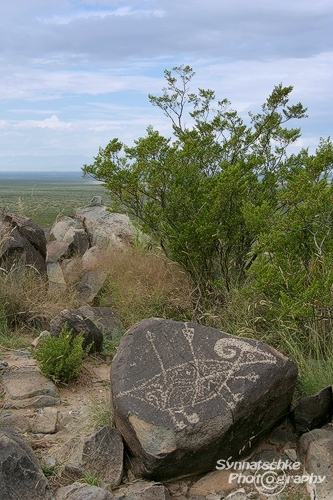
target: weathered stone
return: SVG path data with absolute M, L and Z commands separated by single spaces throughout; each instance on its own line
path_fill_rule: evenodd
M 107 275 L 104 271 L 97 269 L 96 270 L 88 271 L 83 277 L 76 287 L 76 289 L 81 299 L 89 303 L 92 302 L 100 290 L 103 286 L 106 279 Z
M 118 335 L 122 328 L 121 325 L 121 321 L 119 315 L 113 308 L 109 307 L 94 307 L 87 305 L 79 307 L 75 312 L 82 314 L 87 318 L 88 318 L 102 331 L 104 336 L 111 339 Z
M 43 395 L 50 396 L 54 398 L 58 398 L 58 392 L 54 383 L 43 375 L 37 367 L 24 367 L 18 368 L 12 367 L 7 369 L 3 375 L 3 386 L 8 397 L 13 400 L 21 400 L 28 399 Z
M 123 473 L 123 458 L 124 450 L 122 438 L 120 432 L 116 429 L 109 426 L 104 427 L 85 439 L 83 446 L 82 463 L 84 469 L 97 475 L 103 483 L 104 487 L 113 488 L 119 485 L 121 481 Z
M 160 480 L 214 470 L 218 459 L 233 457 L 238 459 L 249 451 L 249 447 L 254 445 L 288 412 L 297 376 L 297 368 L 295 364 L 272 348 L 254 340 L 235 337 L 215 329 L 191 323 L 182 323 L 155 318 L 151 318 L 135 325 L 123 337 L 111 368 L 111 380 L 114 415 L 117 427 L 122 434 L 129 450 L 131 464 L 136 475 Z
M 32 433 L 53 434 L 56 430 L 58 412 L 56 408 L 46 407 L 46 408 L 39 410 L 36 415 L 32 424 Z
M 61 289 L 65 290 L 67 287 L 62 271 L 62 269 L 59 263 L 55 262 L 56 263 L 48 263 L 47 266 L 47 273 L 50 287 L 56 287 L 57 289 Z
M 6 500 L 16 500 L 20 499 L 39 500 L 51 500 L 51 495 L 48 483 L 40 467 L 37 459 L 34 455 L 31 449 L 15 432 L 8 429 L 0 429 L 0 497 Z
M 168 491 L 162 484 L 158 483 L 151 482 L 140 480 L 142 481 L 136 481 L 127 485 L 119 490 L 120 498 L 123 498 L 127 500 L 169 500 L 170 496 Z
M 302 435 L 299 441 L 299 455 L 304 467 L 304 473 L 318 477 L 325 478 L 321 483 L 317 482 L 317 484 L 308 482 L 307 485 L 308 490 L 311 491 L 311 498 L 318 500 L 331 500 L 333 488 L 333 427 L 325 429 L 315 429 Z
M 238 486 L 236 482 L 229 481 L 230 479 L 230 470 L 219 470 L 210 473 L 204 476 L 193 484 L 189 490 L 190 495 L 201 495 L 205 497 L 210 494 L 216 494 L 221 491 L 227 493 L 233 490 Z
M 56 405 L 60 403 L 60 399 L 52 396 L 44 395 L 41 395 L 33 397 L 27 399 L 15 400 L 11 402 L 7 402 L 4 406 L 6 408 L 20 409 L 29 408 L 42 408 Z
M 85 227 L 90 239 L 91 246 L 96 246 L 102 248 L 123 248 L 127 245 L 132 243 L 133 237 L 135 233 L 135 229 L 127 215 L 122 214 L 112 213 L 108 211 L 106 206 L 94 205 L 93 206 L 89 205 L 78 209 L 74 212 L 76 217 L 83 221 Z
M 332 391 L 332 387 L 328 386 L 314 395 L 309 396 L 302 398 L 292 413 L 292 417 L 296 430 L 299 434 L 304 433 L 323 426 L 327 423 L 331 421 L 333 408 Z
M 74 483 L 68 486 L 62 487 L 57 490 L 55 499 L 58 500 L 110 500 L 114 499 L 113 494 L 101 488 L 95 486 L 91 486 L 87 484 L 78 483 Z
M 29 241 L 29 242 L 36 250 L 45 260 L 46 254 L 46 239 L 45 234 L 43 228 L 39 226 L 34 222 L 30 219 L 24 216 L 12 213 L 5 210 L 2 213 L 3 220 L 7 223 L 13 228 L 17 228 L 20 234 Z
M 68 248 L 69 256 L 72 256 L 76 254 L 83 255 L 85 251 L 89 248 L 89 240 L 82 222 L 78 219 L 65 216 L 57 220 L 55 224 L 52 227 L 50 233 L 50 241 L 56 240 L 68 243 Z
M 15 413 L 9 412 L 2 412 L 0 415 L 0 428 L 9 428 L 21 433 L 27 432 L 31 430 L 29 419 L 23 415 Z
M 248 498 L 245 492 L 244 488 L 242 488 L 238 490 L 229 494 L 226 498 L 226 500 L 248 500 Z
M 13 227 L 8 221 L 4 222 L 4 216 L 0 214 L 0 239 L 1 243 L 0 250 L 0 256 L 1 266 L 7 269 L 16 268 L 16 272 L 22 272 L 25 267 L 28 266 L 33 268 L 41 275 L 45 274 L 46 270 L 45 262 L 43 254 L 37 250 L 27 238 L 21 234 L 19 229 L 14 223 Z M 3 219 L 1 221 L 1 215 Z
M 69 242 L 63 241 L 53 240 L 47 244 L 47 249 L 46 262 L 49 263 L 54 263 L 58 262 L 61 258 L 65 258 L 67 253 L 69 252 L 69 248 L 70 244 Z
M 90 248 L 83 254 L 82 259 L 83 270 L 88 271 L 93 270 L 99 267 L 103 261 L 105 256 L 105 251 L 97 246 L 94 246 Z
M 50 331 L 51 335 L 56 337 L 59 336 L 62 329 L 66 325 L 69 330 L 71 330 L 73 339 L 80 333 L 82 333 L 84 338 L 83 345 L 84 349 L 91 345 L 90 352 L 97 352 L 101 351 L 103 344 L 103 334 L 92 321 L 81 314 L 77 314 L 74 310 L 70 310 L 64 309 L 60 314 L 53 318 L 50 323 Z

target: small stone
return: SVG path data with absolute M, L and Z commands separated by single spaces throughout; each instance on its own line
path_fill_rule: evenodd
M 292 462 L 296 462 L 297 460 L 297 453 L 295 449 L 286 449 L 285 448 L 284 453 Z
M 6 361 L 0 360 L 0 370 L 3 370 L 8 367 L 8 363 Z
M 13 352 L 13 354 L 19 356 L 32 357 L 32 355 L 30 351 L 26 349 L 22 348 L 18 348 L 20 349 L 15 349 Z
M 57 419 L 58 412 L 56 408 L 46 407 L 46 408 L 39 410 L 32 424 L 32 432 L 35 433 L 52 434 L 56 431 Z

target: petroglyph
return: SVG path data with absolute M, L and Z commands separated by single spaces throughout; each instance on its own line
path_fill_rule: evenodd
M 218 397 L 223 403 L 226 410 L 233 411 L 236 406 L 244 397 L 244 383 L 254 383 L 259 377 L 260 366 L 277 364 L 277 358 L 267 350 L 247 340 L 228 337 L 218 339 L 213 346 L 211 359 L 204 359 L 202 353 L 196 352 L 194 344 L 195 330 L 185 323 L 182 330 L 184 342 L 182 349 L 190 354 L 190 359 L 181 363 L 166 368 L 163 358 L 164 353 L 159 351 L 156 336 L 153 332 L 147 331 L 146 338 L 158 362 L 160 369 L 158 373 L 127 390 L 122 391 L 117 394 L 116 398 L 130 397 L 146 403 L 156 410 L 168 415 L 177 429 L 182 429 L 190 424 L 194 424 L 200 421 L 199 408 Z

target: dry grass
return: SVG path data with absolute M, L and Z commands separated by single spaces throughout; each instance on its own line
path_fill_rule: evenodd
M 143 252 L 135 248 L 131 248 L 125 251 L 117 251 L 103 255 L 98 264 L 108 275 L 106 282 L 98 297 L 99 306 L 112 306 L 119 312 L 124 327 L 128 327 L 144 318 L 155 316 L 179 320 L 191 318 L 192 305 L 191 294 L 191 283 L 177 264 L 157 254 Z
M 50 290 L 46 279 L 42 277 L 31 268 L 26 268 L 22 270 L 14 269 L 7 273 L 2 273 L 0 284 L 0 299 L 2 307 L 6 314 L 9 329 L 25 327 L 29 329 L 44 329 L 49 327 L 49 321 L 64 308 L 74 307 L 78 305 L 74 292 L 71 288 L 66 292 L 57 293 L 53 290 Z

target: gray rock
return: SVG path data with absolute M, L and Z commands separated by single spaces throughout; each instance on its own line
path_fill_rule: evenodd
M 50 241 L 56 240 L 68 243 L 68 250 L 67 252 L 68 256 L 72 256 L 76 254 L 83 255 L 85 251 L 89 248 L 89 240 L 83 224 L 79 219 L 65 216 L 58 219 L 52 227 L 50 233 Z
M 332 472 L 333 468 L 333 428 L 331 427 L 326 429 L 315 429 L 302 435 L 299 441 L 299 455 L 304 466 L 304 472 L 310 475 L 313 474 L 317 477 L 321 476 L 326 478 L 320 484 L 310 483 L 307 484 L 307 488 L 312 492 L 311 498 L 315 498 L 317 500 L 332 500 L 333 482 L 333 476 Z
M 183 323 L 154 318 L 135 324 L 123 337 L 111 368 L 111 381 L 115 423 L 123 436 L 129 450 L 131 464 L 136 475 L 158 480 L 202 473 L 213 470 L 218 459 L 243 456 L 288 412 L 297 376 L 297 367 L 292 361 L 268 346 L 254 340 L 235 337 L 215 329 L 191 323 Z
M 58 399 L 58 392 L 54 383 L 43 375 L 37 367 L 24 367 L 18 368 L 12 367 L 7 369 L 3 375 L 3 386 L 8 397 L 13 400 L 28 400 L 37 396 L 49 396 Z
M 83 254 L 82 259 L 82 264 L 83 268 L 85 271 L 89 271 L 98 268 L 105 259 L 105 251 L 97 246 L 94 246 L 90 248 Z
M 304 433 L 323 426 L 327 423 L 331 421 L 333 408 L 332 387 L 328 386 L 314 395 L 302 398 L 298 405 L 295 408 L 292 414 L 292 417 L 296 430 L 299 434 Z
M 15 413 L 15 414 L 9 411 L 5 412 L 3 411 L 0 415 L 0 428 L 7 428 L 12 429 L 20 433 L 24 433 L 31 430 L 29 419 L 23 415 Z
M 75 212 L 75 217 L 79 218 L 83 223 L 88 233 L 91 246 L 96 246 L 102 248 L 123 248 L 132 243 L 133 237 L 136 231 L 129 218 L 123 214 L 112 213 L 108 211 L 106 206 L 96 205 L 91 206 L 90 205 L 77 209 Z
M 113 494 L 101 488 L 95 486 L 91 486 L 87 484 L 78 483 L 74 483 L 68 486 L 62 487 L 57 490 L 55 499 L 58 500 L 113 500 L 114 498 Z
M 55 240 L 51 241 L 47 244 L 47 251 L 46 262 L 49 263 L 55 263 L 59 261 L 61 259 L 66 257 L 69 252 L 70 243 L 66 241 L 62 241 Z
M 47 407 L 39 410 L 36 415 L 33 421 L 32 426 L 32 432 L 34 433 L 51 434 L 55 433 L 56 429 L 58 413 L 57 408 Z
M 123 473 L 124 446 L 120 432 L 116 429 L 109 426 L 105 426 L 84 440 L 82 458 L 82 467 L 90 473 L 96 474 L 100 479 L 104 486 L 112 489 L 120 484 Z
M 72 331 L 72 336 L 75 337 L 80 333 L 82 333 L 84 338 L 83 345 L 84 350 L 91 344 L 90 352 L 99 352 L 102 350 L 103 342 L 103 334 L 90 319 L 86 318 L 83 314 L 76 313 L 75 310 L 70 310 L 64 309 L 60 314 L 53 318 L 50 323 L 50 331 L 51 335 L 56 337 L 60 335 L 62 329 L 66 324 L 68 329 Z
M 83 277 L 76 287 L 76 289 L 79 295 L 80 299 L 86 302 L 91 303 L 103 286 L 107 276 L 105 272 L 99 269 L 95 269 L 97 270 L 92 270 L 87 272 Z
M 7 368 L 8 367 L 8 363 L 6 361 L 2 360 L 0 360 L 0 370 L 3 370 Z
M 18 232 L 25 238 L 29 241 L 29 242 L 36 250 L 45 260 L 46 254 L 46 239 L 45 234 L 43 228 L 39 226 L 34 222 L 30 219 L 24 216 L 16 214 L 3 210 L 2 215 L 4 222 L 8 223 L 13 228 L 17 228 Z
M 51 494 L 48 482 L 44 475 L 32 450 L 15 432 L 8 429 L 0 429 L 0 495 L 2 499 L 7 500 L 29 499 L 30 500 L 51 500 Z
M 32 356 L 31 352 L 27 349 L 23 348 L 18 348 L 20 349 L 15 349 L 13 352 L 14 355 L 18 356 L 27 357 L 31 358 Z
M 87 318 L 89 318 L 102 332 L 105 337 L 111 339 L 120 334 L 118 333 L 122 330 L 121 321 L 119 315 L 115 309 L 108 307 L 95 307 L 87 305 L 79 307 L 75 312 L 82 314 Z
M 124 498 L 127 500 L 169 500 L 170 496 L 168 491 L 162 484 L 158 483 L 151 482 L 140 480 L 142 481 L 136 481 L 127 485 L 119 490 L 120 498 Z
M 0 259 L 1 267 L 8 270 L 15 268 L 17 273 L 22 273 L 25 267 L 29 266 L 35 269 L 38 273 L 43 275 L 46 272 L 45 259 L 46 244 L 44 232 L 29 219 L 4 211 L 0 212 L 0 239 L 1 243 L 0 252 Z M 38 245 L 36 241 L 38 237 L 42 238 Z M 18 218 L 22 219 L 21 225 L 17 222 Z M 33 231 L 37 231 L 34 237 Z
M 59 290 L 60 289 L 66 290 L 67 287 L 66 282 L 63 275 L 62 269 L 59 263 L 55 262 L 56 263 L 47 263 L 47 273 L 50 287 L 52 288 L 52 287 Z
M 58 405 L 60 402 L 60 398 L 46 395 L 38 395 L 40 396 L 31 397 L 27 399 L 16 400 L 11 402 L 7 402 L 4 406 L 4 408 L 22 409 L 27 408 L 41 408 Z

